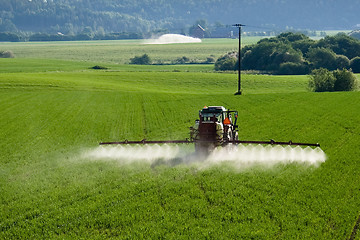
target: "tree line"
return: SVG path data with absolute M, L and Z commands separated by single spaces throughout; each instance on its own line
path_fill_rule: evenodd
M 114 32 L 144 33 L 163 29 L 187 33 L 192 24 L 199 19 L 203 19 L 213 25 L 217 23 L 233 24 L 245 19 L 249 25 L 265 27 L 262 31 L 269 31 L 265 29 L 279 29 L 292 28 L 299 29 L 305 26 L 310 29 L 341 28 L 349 29 L 358 23 L 358 13 L 359 7 L 357 1 L 345 0 L 339 1 L 309 0 L 299 1 L 285 0 L 281 1 L 275 0 L 192 0 L 175 1 L 153 0 L 66 0 L 0 0 L 0 32 L 26 32 L 55 34 L 60 32 L 66 35 L 75 35 L 90 29 L 92 33 L 99 35 Z
M 60 33 L 55 34 L 39 33 L 20 33 L 0 32 L 0 41 L 13 42 L 41 41 L 74 41 L 97 40 L 112 40 L 135 39 L 143 39 L 146 35 L 139 33 L 135 33 L 123 32 L 119 33 L 97 34 L 83 32 L 78 34 L 67 35 Z
M 342 33 L 335 36 L 328 36 L 322 39 L 316 41 L 303 34 L 299 33 L 287 32 L 271 38 L 266 38 L 253 45 L 244 46 L 241 51 L 241 64 L 242 70 L 254 70 L 276 74 L 308 74 L 315 69 L 324 68 L 331 71 L 337 69 L 352 69 L 353 72 L 360 73 L 360 41 L 352 37 Z M 215 66 L 215 71 L 238 70 L 238 52 L 231 52 L 217 59 Z

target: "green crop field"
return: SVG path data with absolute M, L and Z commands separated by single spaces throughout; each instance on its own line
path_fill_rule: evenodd
M 11 43 L 0 47 L 15 46 L 14 51 L 19 58 L 0 60 L 0 239 L 100 239 L 109 238 L 134 239 L 360 239 L 360 169 L 359 165 L 360 147 L 360 92 L 316 93 L 307 91 L 308 76 L 243 75 L 243 96 L 233 96 L 237 86 L 237 75 L 229 73 L 213 73 L 210 65 L 158 66 L 137 66 L 121 65 L 104 54 L 105 60 L 96 60 L 99 53 L 91 52 L 88 59 L 84 57 L 87 51 L 80 51 L 81 44 L 75 47 L 81 52 L 74 58 L 65 53 L 63 58 L 50 54 L 55 49 L 59 55 L 61 47 L 70 50 L 61 43 L 45 48 L 53 43 L 39 43 L 50 55 L 28 54 L 36 48 L 32 43 L 29 49 L 20 44 Z M 232 168 L 225 164 L 200 169 L 201 163 L 191 164 L 182 163 L 173 165 L 159 163 L 154 165 L 142 160 L 131 163 L 118 159 L 91 158 L 85 153 L 98 149 L 100 141 L 132 140 L 183 139 L 188 138 L 188 128 L 198 116 L 198 110 L 205 105 L 221 105 L 239 111 L 239 139 L 319 142 L 328 159 L 318 166 L 301 163 L 280 163 L 270 167 L 259 164 L 251 167 Z M 110 70 L 92 70 L 88 68 L 97 63 L 108 66 Z M 204 56 L 217 54 L 209 50 Z M 203 49 L 212 48 L 209 42 Z M 193 51 L 182 45 L 184 51 Z M 192 149 L 189 145 L 180 149 Z
M 169 62 L 181 57 L 185 56 L 193 60 L 204 61 L 209 57 L 213 57 L 217 58 L 226 53 L 238 49 L 238 39 L 206 39 L 201 43 L 173 44 L 145 44 L 144 40 L 99 41 L 69 42 L 40 42 L 0 43 L 0 50 L 12 50 L 17 57 L 22 58 L 59 59 L 80 61 L 101 62 L 120 64 L 128 63 L 131 57 L 143 55 L 145 52 L 151 57 L 154 62 Z M 247 44 L 256 43 L 262 37 L 244 37 L 242 43 Z

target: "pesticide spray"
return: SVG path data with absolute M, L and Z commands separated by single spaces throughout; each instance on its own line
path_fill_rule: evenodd
M 319 148 L 314 149 L 309 147 L 304 148 L 297 146 L 298 147 L 285 146 L 287 147 L 279 146 L 245 145 L 231 145 L 214 149 L 208 156 L 200 156 L 192 152 L 191 147 L 184 145 L 171 145 L 165 144 L 161 145 L 155 144 L 153 145 L 129 146 L 130 145 L 120 146 L 100 146 L 83 154 L 83 158 L 94 160 L 102 160 L 106 161 L 110 160 L 117 161 L 122 164 L 129 164 L 137 162 L 149 164 L 153 166 L 160 163 L 165 165 L 174 166 L 183 164 L 191 166 L 195 166 L 201 169 L 220 165 L 224 163 L 229 164 L 237 169 L 240 169 L 257 165 L 261 165 L 270 167 L 279 164 L 301 163 L 313 166 L 318 166 L 326 160 L 326 154 Z
M 211 165 L 227 162 L 231 163 L 239 168 L 256 164 L 268 166 L 272 166 L 279 163 L 285 164 L 294 163 L 302 163 L 317 166 L 326 161 L 326 155 L 319 147 L 314 149 L 310 147 L 303 148 L 299 146 L 294 147 L 288 146 L 284 147 L 279 145 L 274 146 L 266 145 L 268 146 L 258 145 L 240 145 L 237 146 L 229 145 L 223 148 L 218 148 L 213 151 L 207 159 L 207 162 Z

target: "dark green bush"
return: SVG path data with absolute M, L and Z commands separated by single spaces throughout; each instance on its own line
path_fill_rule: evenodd
M 336 80 L 333 74 L 328 70 L 324 68 L 319 68 L 321 69 L 316 69 L 311 72 L 310 76 L 310 80 L 308 85 L 311 90 L 315 92 L 330 92 L 334 91 L 334 85 Z
M 102 66 L 96 65 L 90 68 L 92 69 L 99 70 L 103 69 L 107 69 L 109 68 Z
M 217 71 L 221 71 L 236 70 L 236 65 L 238 56 L 237 52 L 230 52 L 219 58 L 217 60 L 215 63 L 215 70 Z
M 355 75 L 350 71 L 346 69 L 340 70 L 338 69 L 334 71 L 330 71 L 321 67 L 320 69 L 316 69 L 311 72 L 310 76 L 309 87 L 312 91 L 318 92 L 322 92 L 345 91 L 350 91 L 354 90 L 357 86 L 357 79 Z
M 190 63 L 191 60 L 189 58 L 185 56 L 182 56 L 184 57 L 178 58 L 174 61 L 174 64 L 183 64 Z
M 151 64 L 151 60 L 149 56 L 146 54 L 145 54 L 141 56 L 135 56 L 135 57 L 130 59 L 130 64 L 145 65 L 149 65 Z
M 357 80 L 355 76 L 352 72 L 345 69 L 341 70 L 338 69 L 338 70 L 333 71 L 333 74 L 336 80 L 334 84 L 334 91 L 351 91 L 355 89 L 356 84 L 356 80 Z
M 237 60 L 232 58 L 228 58 L 230 59 L 227 59 L 221 62 L 221 66 L 220 64 L 215 65 L 215 69 L 218 71 L 228 71 L 235 70 L 236 66 L 236 64 Z

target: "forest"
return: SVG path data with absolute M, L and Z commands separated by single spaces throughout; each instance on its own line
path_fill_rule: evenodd
M 358 2 L 349 0 L 337 1 L 333 0 L 329 1 L 319 0 L 313 1 L 307 0 L 303 1 L 287 0 L 239 0 L 198 0 L 171 1 L 159 0 L 75 0 L 0 0 L 0 32 L 25 32 L 55 34 L 59 33 L 67 35 L 83 33 L 87 34 L 125 33 L 141 33 L 161 31 L 169 31 L 175 33 L 183 33 L 188 34 L 189 29 L 197 21 L 202 20 L 203 27 L 207 29 L 213 26 L 219 27 L 239 23 L 247 24 L 249 30 L 264 31 L 284 29 L 308 29 L 312 30 L 335 29 L 354 29 L 359 23 L 357 14 L 360 8 Z

